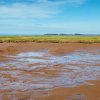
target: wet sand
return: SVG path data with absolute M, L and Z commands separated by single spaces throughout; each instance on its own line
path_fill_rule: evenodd
M 72 99 L 70 98 L 74 98 L 75 95 L 82 95 L 86 96 L 87 100 L 100 100 L 100 88 L 99 90 L 100 84 L 100 73 L 99 75 L 100 61 L 99 57 L 100 51 L 100 43 L 89 44 L 75 43 L 0 43 L 0 71 L 0 87 L 0 100 L 78 100 L 76 99 Z M 70 80 L 70 78 L 73 84 L 69 84 Z M 42 54 L 40 53 L 38 57 L 38 54 L 41 50 Z M 48 52 L 48 54 L 44 54 L 44 52 Z M 81 82 L 79 77 L 81 77 L 82 81 Z M 34 64 L 33 61 L 33 55 L 34 57 Z M 65 61 L 68 56 L 67 62 Z M 58 77 L 57 81 L 54 80 Z M 35 51 L 35 54 L 31 53 Z M 43 78 L 47 79 L 45 80 L 45 82 Z M 50 61 L 49 63 L 49 59 L 50 57 Z M 27 65 L 27 61 L 29 62 Z M 14 73 L 12 72 L 16 72 L 16 74 Z M 74 74 L 70 74 L 74 72 Z M 25 86 L 27 87 L 25 90 Z M 42 83 L 39 85 L 37 84 Z M 29 57 L 26 56 L 28 55 Z M 87 57 L 89 56 L 90 58 Z M 34 79 L 39 79 L 37 80 Z M 68 79 L 69 81 L 66 80 Z
M 85 85 L 79 86 L 72 88 L 66 88 L 62 87 L 55 89 L 52 90 L 48 92 L 49 94 L 50 95 L 41 99 L 40 97 L 38 100 L 71 100 L 73 99 L 68 99 L 71 97 L 77 94 L 84 94 L 85 95 L 87 99 L 85 100 L 100 100 L 100 87 L 99 89 L 100 85 L 100 81 L 90 81 L 91 83 L 91 85 Z M 75 100 L 77 100 L 76 98 Z M 79 100 L 81 100 L 80 98 Z
M 43 49 L 48 50 L 50 50 L 51 53 L 56 55 L 60 55 L 65 53 L 69 53 L 74 51 L 76 50 L 80 50 L 84 49 L 85 50 L 89 50 L 90 52 L 95 50 L 98 49 L 100 50 L 100 43 L 93 43 L 89 44 L 81 43 L 34 43 L 28 42 L 30 43 L 0 43 L 0 54 L 13 54 L 21 52 L 25 52 L 30 51 L 30 52 L 32 51 L 45 50 Z

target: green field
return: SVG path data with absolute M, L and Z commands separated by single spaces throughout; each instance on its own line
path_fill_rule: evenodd
M 0 36 L 0 43 L 7 42 L 34 42 L 41 43 L 43 42 L 48 43 L 46 42 L 55 43 L 100 43 L 100 36 Z

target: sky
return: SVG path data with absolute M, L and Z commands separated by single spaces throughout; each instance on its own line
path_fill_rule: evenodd
M 11 34 L 16 35 L 34 35 L 56 33 L 72 34 L 76 33 L 85 34 L 100 34 L 100 0 L 0 0 L 0 34 L 7 35 Z

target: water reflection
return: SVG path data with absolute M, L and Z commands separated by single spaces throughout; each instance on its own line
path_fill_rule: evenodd
M 35 89 L 44 91 L 50 89 L 54 87 L 61 87 L 59 86 L 68 87 L 73 87 L 78 85 L 87 84 L 89 84 L 85 81 L 90 80 L 99 80 L 100 78 L 100 55 L 86 52 L 79 51 L 71 53 L 72 54 L 67 54 L 60 56 L 55 56 L 48 53 L 50 52 L 39 51 L 41 52 L 26 52 L 15 55 L 7 55 L 5 56 L 11 59 L 11 60 L 7 62 L 2 62 L 0 63 L 0 67 L 1 71 L 0 72 L 1 76 L 0 81 L 0 90 L 5 89 L 24 90 L 31 90 Z M 4 83 L 6 84 L 3 84 Z

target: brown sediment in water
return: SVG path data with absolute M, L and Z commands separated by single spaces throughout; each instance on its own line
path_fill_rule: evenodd
M 49 94 L 50 95 L 39 99 L 37 100 L 74 100 L 72 99 L 67 99 L 70 97 L 76 94 L 82 94 L 86 96 L 87 100 L 99 100 L 100 98 L 100 87 L 99 89 L 100 85 L 100 81 L 87 81 L 92 83 L 90 84 L 92 85 L 84 85 L 70 88 L 66 88 L 62 87 L 54 89 L 48 92 Z M 77 100 L 76 98 L 75 100 Z M 82 100 L 84 100 L 83 98 Z
M 7 93 L 11 90 L 4 90 L 0 91 L 0 93 L 4 93 L 3 98 L 2 100 L 14 100 L 12 99 L 17 98 L 19 100 L 70 100 L 70 99 L 67 99 L 70 97 L 74 95 L 81 94 L 85 95 L 87 99 L 85 100 L 99 100 L 100 98 L 100 88 L 99 90 L 100 85 L 100 81 L 89 81 L 94 85 L 86 85 L 80 86 L 69 88 L 60 87 L 58 88 L 54 88 L 51 90 L 47 92 L 44 92 L 43 95 L 38 95 L 38 96 L 36 99 L 35 96 L 31 96 L 35 94 L 33 93 L 32 95 L 33 90 L 32 92 L 26 91 L 20 91 L 20 90 L 16 92 L 12 95 L 13 94 L 9 94 Z M 72 98 L 71 100 L 74 100 Z M 42 96 L 45 95 L 47 96 Z M 77 100 L 76 98 L 75 100 Z M 83 98 L 82 100 L 84 100 Z
M 35 97 L 35 93 L 34 95 L 35 89 L 28 91 L 24 90 L 26 91 L 17 90 L 14 92 L 13 90 L 9 89 L 0 90 L 0 100 L 37 100 L 66 100 L 70 97 L 75 94 L 82 94 L 86 96 L 87 98 L 87 100 L 100 100 L 100 88 L 99 90 L 100 85 L 100 81 L 98 80 L 96 81 L 86 81 L 91 84 L 87 84 L 74 87 L 61 87 L 61 86 L 56 88 L 52 88 L 49 90 L 48 91 L 36 92 L 36 99 Z M 50 54 L 55 55 L 63 55 L 67 53 L 67 54 L 71 53 L 75 51 L 85 50 L 89 52 L 95 53 L 95 50 L 99 55 L 100 51 L 100 43 L 87 44 L 79 43 L 0 43 L 0 62 L 5 61 L 9 61 L 9 58 L 6 58 L 5 55 L 13 55 L 22 52 L 29 52 L 43 50 L 49 50 Z M 34 71 L 32 70 L 24 70 L 20 68 L 16 68 L 16 66 L 13 66 L 13 67 L 9 65 L 11 68 L 0 68 L 0 71 L 14 71 L 20 71 L 22 72 L 18 75 L 31 75 L 33 79 L 34 78 L 43 76 L 47 77 L 46 76 L 50 78 L 56 77 L 60 75 L 60 72 L 64 65 L 62 64 L 57 64 L 53 65 L 49 65 L 47 66 L 52 66 L 54 67 L 50 69 L 46 68 L 42 68 Z M 16 77 L 12 76 L 8 73 L 4 73 L 0 75 L 0 77 L 6 78 L 13 82 L 19 81 Z M 27 67 L 37 66 L 41 66 L 43 64 L 41 63 L 33 63 L 35 64 L 31 64 Z M 77 64 L 71 64 L 71 63 L 66 66 L 77 66 Z M 72 69 L 67 69 L 66 71 L 72 72 L 74 70 Z M 100 64 L 96 63 L 93 65 L 100 67 Z M 74 79 L 77 75 L 77 74 L 75 76 L 71 76 L 69 77 Z M 85 66 L 81 65 L 78 64 L 79 67 L 83 67 Z M 79 73 L 81 77 L 82 74 L 83 73 Z M 26 80 L 24 81 L 29 81 L 30 79 Z M 45 59 L 43 58 L 37 58 L 40 59 Z M 24 82 L 23 79 L 22 81 Z M 2 97 L 1 95 L 2 93 Z M 58 70 L 55 70 L 56 69 Z

